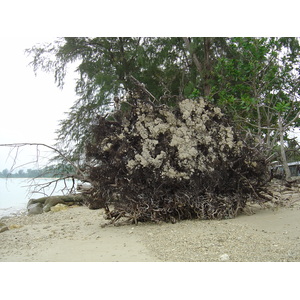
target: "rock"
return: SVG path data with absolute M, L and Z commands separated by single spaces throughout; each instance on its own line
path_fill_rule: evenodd
M 0 223 L 0 233 L 4 232 L 5 231 L 9 230 L 10 229 L 6 226 L 7 225 L 1 222 Z
M 57 212 L 63 210 L 65 210 L 69 208 L 69 206 L 61 203 L 58 204 L 50 208 L 51 211 L 53 212 Z
M 31 204 L 28 204 L 27 207 L 28 215 L 34 215 L 43 213 L 43 207 L 42 203 L 35 203 Z
M 222 261 L 229 261 L 230 258 L 229 255 L 225 253 L 225 254 L 220 255 L 219 260 Z

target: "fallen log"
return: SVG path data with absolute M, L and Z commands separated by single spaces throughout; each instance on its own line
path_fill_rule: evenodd
M 64 204 L 69 206 L 74 205 L 82 205 L 86 200 L 86 195 L 79 193 L 81 194 L 60 195 L 43 197 L 36 199 L 30 199 L 27 205 L 27 210 L 29 215 L 32 214 L 36 214 L 44 212 L 49 212 L 53 206 L 57 205 L 58 204 Z

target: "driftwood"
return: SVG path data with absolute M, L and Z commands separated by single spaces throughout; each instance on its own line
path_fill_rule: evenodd
M 30 213 L 30 210 L 34 208 L 39 207 L 41 208 L 41 212 L 49 212 L 53 206 L 54 206 L 58 204 L 64 204 L 69 206 L 77 204 L 77 205 L 81 205 L 86 202 L 87 196 L 88 195 L 82 194 L 75 194 L 71 195 L 65 195 L 53 196 L 43 197 L 36 199 L 30 199 L 27 205 L 27 208 Z

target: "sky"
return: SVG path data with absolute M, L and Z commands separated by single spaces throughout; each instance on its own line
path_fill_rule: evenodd
M 49 145 L 54 144 L 59 120 L 66 118 L 63 112 L 67 112 L 76 99 L 74 73 L 67 74 L 66 83 L 63 89 L 58 88 L 54 81 L 54 75 L 49 73 L 39 72 L 35 75 L 32 67 L 28 65 L 31 59 L 23 51 L 39 43 L 55 41 L 55 38 L 31 37 L 7 37 L 0 49 L 1 82 L 0 105 L 0 144 L 21 143 L 43 143 Z M 37 160 L 36 146 L 27 146 L 19 149 L 16 164 L 14 165 L 14 160 L 16 156 L 16 149 L 8 147 L 0 147 L 0 171 L 6 168 L 10 170 L 13 166 L 20 166 L 21 169 L 26 169 L 39 167 L 46 162 L 41 157 L 49 155 L 49 149 L 40 146 L 41 153 L 38 163 L 29 163 Z M 28 165 L 21 166 L 28 163 Z

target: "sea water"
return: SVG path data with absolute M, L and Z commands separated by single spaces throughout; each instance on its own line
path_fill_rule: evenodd
M 30 199 L 34 198 L 38 198 L 51 195 L 60 195 L 67 194 L 69 189 L 71 188 L 73 184 L 72 180 L 60 181 L 56 184 L 50 182 L 55 181 L 55 179 L 41 178 L 37 179 L 25 178 L 0 178 L 0 218 L 6 216 L 10 216 L 18 214 L 25 213 L 27 204 Z M 48 187 L 43 185 L 51 184 Z

